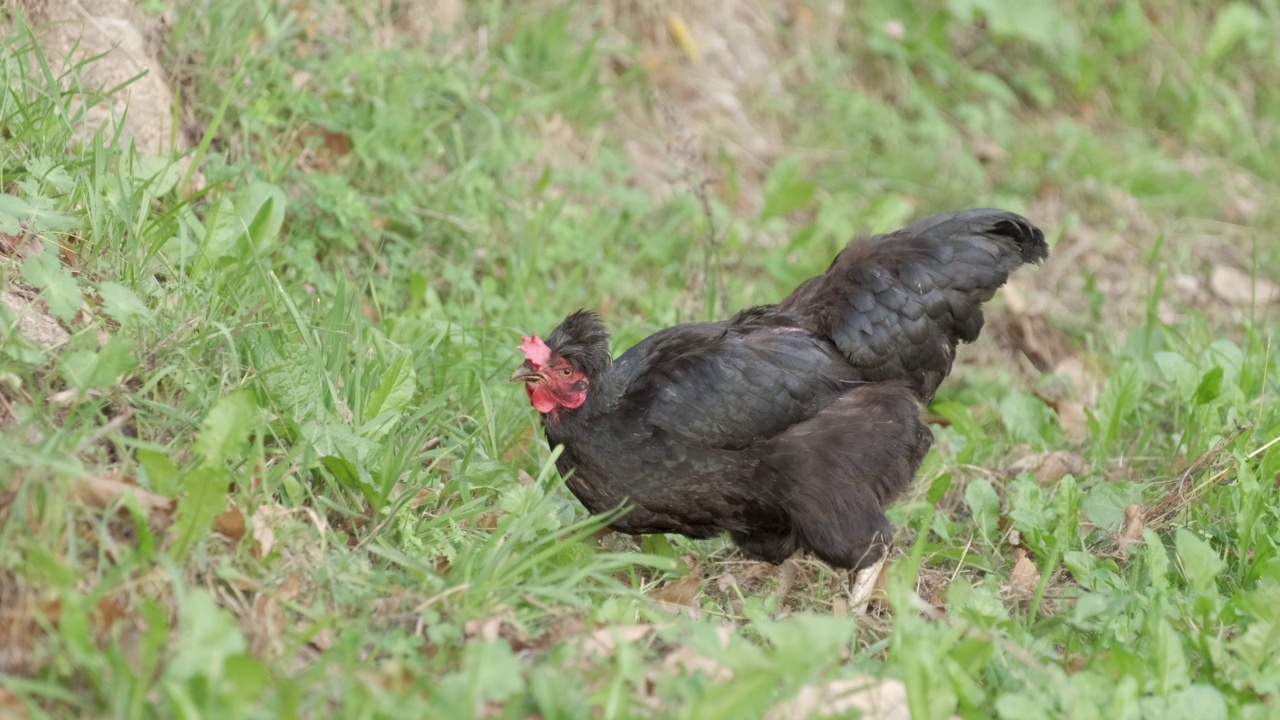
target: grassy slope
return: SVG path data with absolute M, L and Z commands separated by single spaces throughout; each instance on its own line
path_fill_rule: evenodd
M 0 210 L 30 217 L 49 251 L 39 258 L 0 257 L 0 278 L 37 288 L 74 334 L 53 352 L 25 340 L 0 308 L 0 476 L 10 478 L 0 518 L 0 641 L 14 675 L 0 676 L 0 707 L 36 716 L 377 717 L 755 717 L 808 686 L 864 676 L 904 680 L 913 717 L 1269 717 L 1280 680 L 1280 534 L 1273 525 L 1280 446 L 1253 454 L 1280 430 L 1269 352 L 1275 316 L 1217 300 L 1204 281 L 1220 263 L 1273 279 L 1279 274 L 1280 72 L 1277 5 L 1060 11 L 1044 0 L 1018 23 L 996 13 L 978 30 L 960 1 L 929 17 L 887 0 L 847 13 L 838 51 L 792 59 L 790 94 L 755 109 L 784 127 L 787 142 L 763 191 L 767 212 L 745 212 L 723 186 L 714 204 L 721 241 L 709 243 L 701 204 L 685 192 L 662 204 L 631 186 L 618 115 L 646 108 L 646 76 L 609 72 L 639 52 L 595 47 L 588 9 L 541 9 L 519 21 L 497 3 L 477 4 L 451 36 L 379 46 L 357 12 L 335 33 L 318 18 L 237 1 L 199 3 L 177 15 L 171 58 L 208 140 L 206 191 L 186 202 L 100 143 L 69 151 L 56 86 L 15 35 L 0 50 L 8 92 L 0 106 L 0 189 L 46 211 Z M 519 332 L 545 332 L 576 306 L 603 307 L 620 349 L 658 327 L 715 310 L 701 300 L 721 272 L 729 307 L 772 298 L 820 267 L 851 232 L 887 229 L 926 211 L 992 204 L 1044 214 L 1056 256 L 1019 286 L 1036 310 L 1034 330 L 1101 387 L 1074 395 L 1090 412 L 1083 432 L 1036 397 L 1052 391 L 984 338 L 932 409 L 947 418 L 912 498 L 893 511 L 903 553 L 887 575 L 887 606 L 863 621 L 840 616 L 835 578 L 813 566 L 780 598 L 777 579 L 738 559 L 722 541 L 647 540 L 642 552 L 596 532 L 555 476 L 522 393 L 506 384 Z M 123 479 L 178 501 L 176 509 L 87 502 L 85 488 Z M 1072 450 L 1080 469 L 1056 483 L 1002 470 L 1032 451 Z M 566 147 L 546 146 L 555 114 L 575 131 Z M 675 617 L 645 595 L 654 589 L 688 608 Z M 1136 502 L 1147 522 L 1125 523 L 1123 509 Z M 887 22 L 907 18 L 902 41 Z

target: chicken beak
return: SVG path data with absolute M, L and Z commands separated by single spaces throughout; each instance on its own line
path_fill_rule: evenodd
M 508 381 L 515 382 L 526 382 L 540 381 L 544 379 L 542 375 L 535 371 L 527 365 L 522 365 L 513 372 Z

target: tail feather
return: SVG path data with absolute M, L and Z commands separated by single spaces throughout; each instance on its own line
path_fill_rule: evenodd
M 793 318 L 811 331 L 829 338 L 867 381 L 907 380 L 920 397 L 928 402 L 952 367 L 957 343 L 976 340 L 984 323 L 982 306 L 1019 266 L 1044 260 L 1049 252 L 1042 232 L 1027 219 L 1011 212 L 992 209 L 977 209 L 930 216 L 894 233 L 853 241 L 837 256 L 825 274 L 805 282 L 774 310 Z

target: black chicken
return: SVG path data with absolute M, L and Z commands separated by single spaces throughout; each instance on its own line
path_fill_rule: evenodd
M 930 401 L 953 365 L 957 343 L 975 341 L 983 325 L 982 306 L 1018 267 L 1048 257 L 1043 232 L 1019 215 L 991 208 L 932 216 L 894 233 L 850 241 L 824 274 L 806 281 L 781 303 L 744 310 L 728 321 L 679 325 L 656 332 L 611 362 L 607 330 L 593 312 L 579 311 L 567 317 L 546 339 L 524 338 L 525 361 L 510 378 L 525 383 L 531 403 L 540 412 L 549 446 L 564 445 L 556 465 L 573 493 L 593 514 L 631 506 L 611 527 L 626 534 L 675 533 L 702 539 L 727 531 L 746 556 L 778 564 L 802 549 L 836 567 L 859 570 L 879 561 L 892 531 L 882 509 L 907 487 L 932 442 L 932 434 L 920 419 L 918 403 Z

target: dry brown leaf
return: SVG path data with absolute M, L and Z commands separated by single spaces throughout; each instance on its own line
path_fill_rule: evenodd
M 214 523 L 216 532 L 228 538 L 234 543 L 238 543 L 246 534 L 246 523 L 244 515 L 239 509 L 232 508 L 217 515 Z
M 726 593 L 732 588 L 738 587 L 738 582 L 736 577 L 732 574 L 726 572 L 714 578 L 716 587 L 721 593 Z
M 1126 507 L 1124 511 L 1124 523 L 1118 545 L 1122 557 L 1127 557 L 1130 547 L 1141 542 L 1145 528 L 1144 510 L 1141 504 L 1134 503 Z
M 115 600 L 104 598 L 98 602 L 92 616 L 93 625 L 95 630 L 101 633 L 106 633 L 118 622 L 129 616 L 126 610 Z
M 674 605 L 690 607 L 698 607 L 696 600 L 701 592 L 703 578 L 698 574 L 692 572 L 676 580 L 667 582 L 648 593 L 649 597 L 657 601 Z
M 1064 399 L 1053 403 L 1053 405 L 1065 434 L 1068 439 L 1075 442 L 1080 442 L 1088 439 L 1089 434 L 1088 425 L 1088 418 L 1083 405 L 1079 402 L 1072 400 Z
M 148 524 L 157 531 L 165 529 L 171 524 L 176 502 L 173 498 L 168 498 L 142 489 L 131 483 L 123 482 L 126 477 L 115 473 L 92 475 L 72 483 L 70 489 L 70 497 L 74 500 L 98 509 L 105 509 L 117 503 L 127 494 L 133 495 L 137 500 L 139 506 L 148 516 Z
M 774 706 L 765 716 L 766 720 L 806 720 L 839 716 L 849 716 L 855 711 L 865 720 L 911 720 L 906 687 L 901 681 L 893 679 L 883 679 L 867 676 L 859 678 L 829 681 L 818 685 L 807 685 L 793 698 Z
M 502 634 L 503 626 L 507 621 L 501 618 L 491 617 L 484 618 L 474 618 L 466 621 L 464 625 L 464 636 L 469 639 L 474 639 L 478 638 L 487 642 L 496 641 Z
M 273 548 L 275 539 L 273 527 L 281 518 L 290 514 L 289 509 L 279 505 L 264 505 L 257 508 L 252 517 L 253 553 L 255 557 L 262 558 L 267 556 Z
M 490 530 L 494 530 L 497 526 L 502 513 L 496 512 L 484 512 L 476 515 L 472 521 L 474 527 L 478 529 Z
M 517 469 L 517 479 L 520 485 L 530 485 L 534 484 L 535 480 L 529 473 L 522 469 Z
M 1034 563 L 1029 557 L 1026 548 L 1018 547 L 1014 549 L 1015 564 L 1009 579 L 1009 591 L 1017 598 L 1024 601 L 1030 600 L 1034 595 L 1041 581 L 1041 576 Z
M 1087 405 L 1095 401 L 1100 390 L 1101 384 L 1096 376 L 1086 368 L 1080 357 L 1071 356 L 1063 359 L 1054 366 L 1052 373 L 1069 381 L 1078 399 Z
M 27 711 L 25 702 L 14 692 L 6 687 L 0 685 L 0 717 L 7 718 L 11 720 L 24 720 L 29 717 Z
M 225 581 L 229 586 L 239 591 L 247 593 L 256 592 L 261 589 L 262 584 L 259 580 L 245 575 L 235 575 L 237 576 L 227 577 Z
M 607 656 L 614 654 L 619 644 L 629 644 L 642 642 L 650 638 L 666 625 L 651 624 L 635 624 L 633 625 L 614 625 L 601 627 L 592 631 L 585 636 L 583 643 L 584 654 Z
M 1126 465 L 1122 465 L 1109 470 L 1105 477 L 1105 481 L 1110 483 L 1121 482 L 1129 482 L 1137 479 L 1136 472 L 1133 467 Z
M 1030 454 L 1023 457 L 1011 464 L 1008 470 L 1010 474 L 1015 475 L 1024 472 L 1031 472 L 1041 484 L 1056 483 L 1068 474 L 1079 475 L 1084 468 L 1084 458 L 1077 453 L 1063 450 L 1055 450 L 1046 452 Z
M 6 306 L 16 318 L 16 328 L 19 334 L 29 341 L 47 349 L 57 348 L 69 340 L 70 335 L 57 320 L 50 315 L 44 305 L 36 299 L 29 299 L 14 291 L 6 289 L 0 291 L 0 305 Z
M 0 608 L 0 674 L 25 674 L 37 669 L 37 656 L 35 650 L 46 634 L 42 619 L 55 626 L 60 622 L 61 608 L 59 601 L 20 601 L 13 607 Z M 0 579 L 12 585 L 13 576 L 0 571 Z
M 1217 265 L 1212 269 L 1209 280 L 1209 286 L 1214 295 L 1225 302 L 1240 307 L 1249 307 L 1254 304 L 1263 305 L 1280 302 L 1280 287 L 1275 282 L 1260 276 L 1256 277 L 1245 271 L 1227 265 Z
M 320 652 L 324 652 L 331 648 L 335 641 L 334 633 L 330 627 L 324 627 L 318 630 L 308 630 L 311 634 L 307 643 Z

